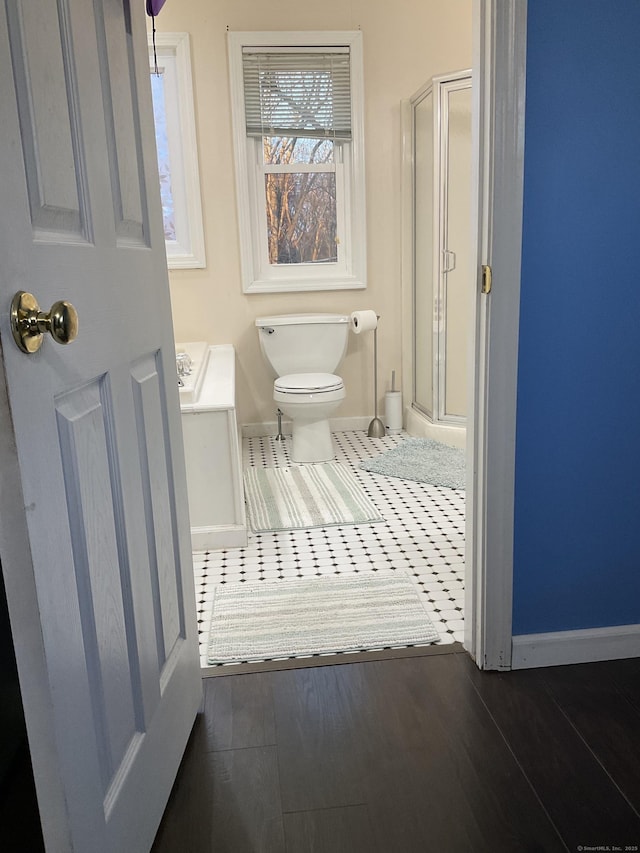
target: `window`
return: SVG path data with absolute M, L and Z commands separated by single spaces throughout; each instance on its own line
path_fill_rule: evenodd
M 246 293 L 359 288 L 365 287 L 365 212 L 363 134 L 363 90 L 361 32 L 284 33 L 229 33 L 229 54 L 243 286 Z
M 155 69 L 152 45 L 149 45 L 152 93 L 167 262 L 169 268 L 205 268 L 204 239 L 202 221 L 189 46 L 188 33 L 156 33 L 157 74 Z

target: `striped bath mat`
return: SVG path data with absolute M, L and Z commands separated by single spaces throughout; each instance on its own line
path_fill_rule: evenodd
M 245 493 L 251 526 L 255 532 L 272 531 L 377 522 L 384 521 L 346 466 L 330 462 L 287 468 L 267 468 L 251 467 L 244 470 Z
M 427 644 L 440 639 L 423 606 L 420 594 L 407 574 L 401 571 L 381 570 L 289 580 L 226 583 L 215 587 L 208 651 L 208 664 L 213 665 L 231 662 L 269 660 L 281 658 Z

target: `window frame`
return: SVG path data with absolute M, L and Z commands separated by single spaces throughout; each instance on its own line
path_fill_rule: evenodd
M 315 290 L 362 289 L 366 287 L 366 250 L 364 140 L 364 111 L 362 33 L 358 31 L 311 32 L 294 31 L 290 32 L 228 32 L 228 50 L 241 264 L 243 293 L 295 292 Z M 330 47 L 348 46 L 350 50 L 351 86 L 352 139 L 348 142 L 336 142 L 336 185 L 339 246 L 337 263 L 274 265 L 269 263 L 267 249 L 266 214 L 264 210 L 264 165 L 262 161 L 262 140 L 247 137 L 245 124 L 242 47 L 265 47 Z
M 156 33 L 155 37 L 158 66 L 166 66 L 166 83 L 164 90 L 167 131 L 176 235 L 176 240 L 165 239 L 168 269 L 206 268 L 206 261 L 201 199 L 191 66 L 189 33 L 184 32 Z M 154 74 L 154 64 L 152 34 L 148 34 L 150 74 Z

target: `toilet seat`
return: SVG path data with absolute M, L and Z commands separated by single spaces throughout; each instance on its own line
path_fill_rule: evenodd
M 289 394 L 309 394 L 326 393 L 343 390 L 344 386 L 343 381 L 340 377 L 333 374 L 323 373 L 302 373 L 298 374 L 290 374 L 277 378 L 274 383 L 274 391 Z

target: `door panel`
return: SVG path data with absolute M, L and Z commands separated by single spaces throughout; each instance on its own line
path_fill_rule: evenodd
M 97 741 L 98 761 L 105 794 L 136 731 L 135 698 L 140 707 L 139 683 L 134 691 L 133 671 L 137 669 L 137 653 L 128 641 L 123 590 L 128 588 L 127 567 L 120 564 L 114 508 L 117 501 L 111 477 L 117 453 L 109 437 L 102 400 L 105 382 L 101 380 L 63 395 L 56 402 L 56 410 L 80 615 L 85 646 L 88 683 Z M 130 630 L 135 626 L 129 619 Z
M 147 357 L 139 362 L 131 371 L 135 406 L 138 442 L 141 463 L 147 537 L 149 545 L 155 621 L 159 669 L 161 673 L 180 637 L 184 637 L 184 609 L 180 594 L 181 585 L 175 571 L 176 564 L 174 551 L 175 507 L 171 504 L 167 465 L 167 440 L 162 402 L 162 386 L 156 363 L 156 357 Z
M 97 34 L 110 170 L 116 229 L 119 244 L 147 245 L 148 226 L 144 202 L 145 189 L 140 167 L 141 157 L 140 127 L 131 103 L 131 84 L 135 77 L 135 68 L 131 51 L 130 22 L 121 13 L 121 5 L 115 0 L 95 0 Z
M 154 141 L 143 4 L 116 0 L 5 0 L 0 11 L 0 177 L 0 354 L 0 549 L 45 842 L 50 850 L 142 853 L 150 848 L 199 704 L 201 691 L 187 504 L 174 347 Z M 78 339 L 64 348 L 47 336 L 37 354 L 26 355 L 14 344 L 9 321 L 10 300 L 18 289 L 33 292 L 44 311 L 62 297 L 76 305 L 80 322 Z
M 24 162 L 34 233 L 55 231 L 61 240 L 64 233 L 74 240 L 82 237 L 85 232 L 80 211 L 78 184 L 82 171 L 81 164 L 82 152 L 73 140 L 78 138 L 77 111 L 72 67 L 66 69 L 63 42 L 68 40 L 68 32 L 63 32 L 68 22 L 67 18 L 60 18 L 55 5 L 23 2 L 8 0 L 7 7 L 8 27 L 15 82 L 17 107 L 19 111 Z M 51 122 L 52 112 L 56 115 L 56 122 Z

